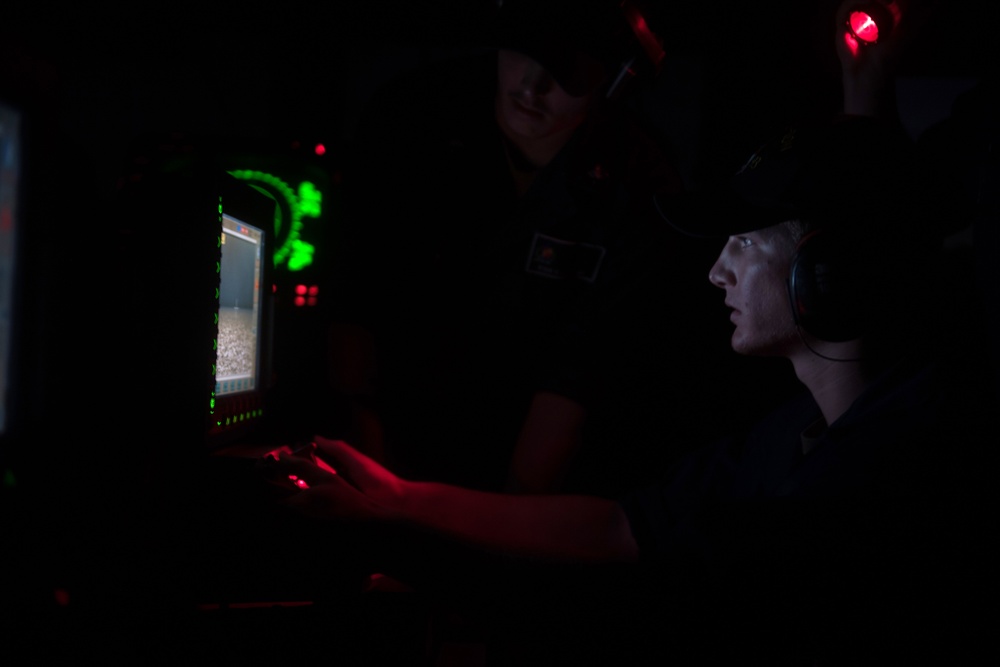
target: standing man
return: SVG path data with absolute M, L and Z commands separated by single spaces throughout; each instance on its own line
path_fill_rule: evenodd
M 509 0 L 498 11 L 496 36 L 484 53 L 442 60 L 391 82 L 373 98 L 358 134 L 357 160 L 345 176 L 346 219 L 334 268 L 338 310 L 332 314 L 331 382 L 350 414 L 342 433 L 363 450 L 405 476 L 515 492 L 581 491 L 613 497 L 666 457 L 646 443 L 668 433 L 680 447 L 693 428 L 704 429 L 707 403 L 717 396 L 725 339 L 706 336 L 696 326 L 707 289 L 692 268 L 710 262 L 710 247 L 681 243 L 655 212 L 653 194 L 680 191 L 682 184 L 662 145 L 648 133 L 626 104 L 635 87 L 651 81 L 664 57 L 647 3 L 629 1 Z M 655 304 L 667 293 L 674 307 L 667 318 Z M 650 406 L 672 403 L 670 413 L 656 413 Z

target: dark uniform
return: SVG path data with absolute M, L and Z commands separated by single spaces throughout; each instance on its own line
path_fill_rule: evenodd
M 623 503 L 650 577 L 649 595 L 670 610 L 654 623 L 663 627 L 661 648 L 667 656 L 695 648 L 703 659 L 755 654 L 773 664 L 856 664 L 926 658 L 933 649 L 955 657 L 971 649 L 986 621 L 977 611 L 994 590 L 983 577 L 988 568 L 987 491 L 982 472 L 995 457 L 976 439 L 987 405 L 955 367 L 909 359 L 883 372 L 832 426 L 824 429 L 819 409 L 808 393 L 785 404 L 749 431 L 745 438 L 727 439 L 691 454 L 673 468 L 664 482 L 630 495 Z

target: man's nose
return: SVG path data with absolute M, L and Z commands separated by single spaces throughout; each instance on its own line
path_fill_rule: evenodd
M 723 288 L 732 283 L 732 274 L 720 259 L 716 261 L 710 269 L 708 275 L 709 282 L 718 287 Z

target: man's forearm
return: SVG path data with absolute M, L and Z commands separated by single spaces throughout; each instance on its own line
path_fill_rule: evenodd
M 431 482 L 406 482 L 405 499 L 400 517 L 403 521 L 477 547 L 513 555 L 556 561 L 594 563 L 633 562 L 638 559 L 638 549 L 632 536 L 626 516 L 620 505 L 610 500 L 595 497 L 562 495 L 514 495 L 484 492 Z

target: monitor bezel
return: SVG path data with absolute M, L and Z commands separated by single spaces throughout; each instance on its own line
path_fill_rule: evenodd
M 274 369 L 274 308 L 273 253 L 275 200 L 265 192 L 222 171 L 219 175 L 220 181 L 217 234 L 213 240 L 216 250 L 213 257 L 215 276 L 213 283 L 214 292 L 212 338 L 212 357 L 207 379 L 208 389 L 206 416 L 205 441 L 210 451 L 262 435 L 268 427 L 271 395 L 275 384 Z M 221 255 L 225 215 L 261 231 L 260 268 L 259 284 L 256 290 L 259 308 L 258 321 L 257 379 L 252 389 L 222 394 L 217 393 L 218 314 L 220 305 Z

